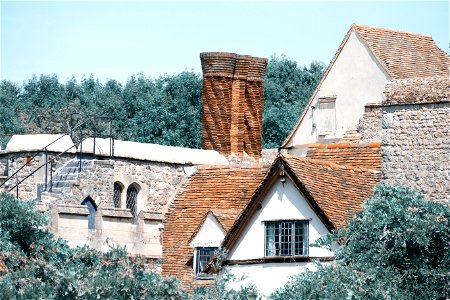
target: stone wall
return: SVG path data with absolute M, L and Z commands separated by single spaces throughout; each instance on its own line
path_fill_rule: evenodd
M 390 82 L 386 87 L 385 93 L 386 99 L 383 104 L 382 109 L 382 182 L 389 184 L 399 184 L 411 187 L 431 200 L 450 204 L 450 80 L 447 75 L 442 77 L 414 78 Z
M 365 106 L 365 110 L 363 115 L 359 122 L 357 127 L 357 131 L 360 136 L 360 142 L 365 143 L 376 142 L 381 141 L 381 120 L 382 112 L 381 105 L 377 104 L 370 104 Z
M 146 258 L 155 259 L 160 259 L 162 256 L 162 249 L 161 232 L 163 228 L 162 221 L 162 215 L 158 214 L 143 213 L 139 214 L 136 224 L 131 223 L 132 216 L 128 209 L 106 208 L 98 208 L 94 215 L 95 228 L 88 228 L 89 210 L 87 206 L 81 205 L 61 203 L 52 203 L 48 205 L 39 204 L 38 209 L 50 215 L 51 223 L 50 229 L 52 233 L 68 241 L 68 244 L 72 247 L 87 245 L 94 249 L 104 251 L 108 251 L 110 246 L 114 246 L 118 245 L 122 247 L 126 246 L 128 253 L 133 256 L 139 255 Z
M 80 173 L 76 184 L 71 187 L 70 191 L 62 193 L 59 197 L 60 202 L 67 203 L 65 204 L 79 205 L 85 198 L 90 197 L 98 207 L 113 207 L 113 190 L 114 168 L 114 162 L 109 160 L 92 160 L 90 161 L 85 161 L 86 165 L 83 167 L 83 171 Z
M 450 204 L 450 102 L 445 103 L 411 104 L 388 106 L 383 107 L 382 128 L 382 182 L 388 184 L 399 184 L 408 186 L 425 195 L 431 200 Z
M 3 190 L 8 190 L 27 176 L 45 163 L 45 154 L 38 154 L 32 161 L 28 160 L 37 153 L 35 152 L 20 152 L 18 153 L 6 153 L 0 154 L 0 174 L 6 177 L 13 175 L 18 170 L 25 165 L 17 174 L 17 177 L 12 178 L 2 186 Z M 43 184 L 45 181 L 45 165 L 19 185 L 18 194 L 20 199 L 24 200 L 35 199 L 37 195 L 37 184 L 39 183 Z M 53 160 L 52 169 L 53 174 L 66 163 L 74 157 L 74 154 L 65 154 L 58 156 L 57 153 L 48 152 L 47 161 Z M 47 170 L 47 179 L 50 180 L 50 163 Z M 15 188 L 11 193 L 17 194 L 17 190 Z M 2 182 L 7 178 L 2 178 L 0 182 Z
M 137 185 L 140 190 L 140 196 L 138 199 L 138 213 L 140 210 L 158 212 L 164 212 L 167 208 L 174 196 L 178 188 L 187 177 L 189 173 L 193 171 L 194 167 L 185 166 L 177 164 L 155 162 L 135 160 L 116 158 L 114 165 L 114 182 L 118 182 L 123 186 L 124 196 L 128 187 L 133 184 Z

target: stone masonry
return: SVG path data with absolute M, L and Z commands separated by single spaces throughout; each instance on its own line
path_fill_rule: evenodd
M 450 204 L 450 81 L 448 76 L 442 77 L 414 78 L 410 79 L 393 81 L 387 85 L 385 92 L 386 99 L 381 106 L 366 106 L 366 110 L 358 128 L 363 141 L 382 140 L 382 183 L 408 186 L 425 195 L 429 200 Z
M 406 185 L 425 195 L 431 200 L 450 204 L 450 79 L 443 77 L 431 77 L 433 78 L 402 80 L 388 84 L 386 91 L 386 100 L 383 106 L 382 127 L 382 182 L 390 184 L 399 184 Z

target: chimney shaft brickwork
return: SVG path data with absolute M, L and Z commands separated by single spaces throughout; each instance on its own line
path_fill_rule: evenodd
M 241 157 L 245 151 L 251 157 L 261 157 L 262 143 L 262 119 L 264 88 L 264 77 L 268 59 L 230 53 L 213 52 L 200 54 L 203 73 L 203 87 L 202 91 L 203 113 L 202 117 L 203 149 L 214 150 L 226 155 L 233 153 Z

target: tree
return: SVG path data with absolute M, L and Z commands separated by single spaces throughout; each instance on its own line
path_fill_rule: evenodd
M 0 87 L 0 103 L 5 105 L 0 110 L 3 114 L 0 120 L 0 134 L 27 133 L 69 133 L 74 125 L 71 117 L 74 113 L 104 116 L 113 118 L 114 138 L 133 141 L 194 148 L 200 148 L 202 144 L 201 113 L 202 107 L 201 100 L 202 80 L 200 74 L 185 71 L 178 74 L 161 76 L 156 79 L 148 78 L 141 74 L 131 76 L 124 86 L 114 80 L 109 80 L 104 84 L 92 76 L 83 79 L 78 83 L 73 77 L 65 83 L 60 83 L 56 75 L 46 75 L 34 76 L 20 88 L 11 83 L 3 82 Z M 283 56 L 279 58 L 273 56 L 269 61 L 265 78 L 265 98 L 263 116 L 263 147 L 268 148 L 278 147 L 293 127 L 304 107 L 307 100 L 320 79 L 324 68 L 323 64 L 314 62 L 308 67 L 299 65 L 294 61 Z M 84 136 L 95 131 L 99 134 L 108 134 L 107 125 L 103 119 L 93 118 L 94 123 L 83 127 L 86 131 Z
M 312 62 L 309 67 L 303 66 L 298 66 L 296 62 L 283 56 L 280 58 L 272 57 L 269 61 L 265 77 L 264 92 L 263 134 L 263 138 L 264 148 L 270 148 L 279 147 L 292 129 L 296 121 L 301 114 L 308 100 L 322 76 L 324 69 L 323 63 Z
M 43 214 L 35 210 L 33 201 L 21 201 L 6 193 L 0 193 L 0 294 L 3 299 L 185 299 L 187 295 L 176 278 L 159 276 L 158 274 L 146 271 L 142 261 L 130 258 L 124 248 L 111 248 L 106 254 L 86 247 L 70 248 L 63 239 L 55 239 L 51 233 L 44 229 L 48 222 L 48 218 Z
M 0 192 L 0 298 L 5 299 L 225 299 L 241 299 L 256 298 L 258 292 L 252 287 L 243 287 L 238 291 L 225 289 L 229 277 L 219 277 L 216 283 L 210 288 L 197 290 L 190 293 L 183 289 L 179 280 L 173 277 L 164 277 L 154 272 L 146 271 L 145 262 L 138 257 L 130 258 L 125 248 L 117 247 L 112 247 L 106 252 L 97 251 L 86 246 L 74 248 L 70 248 L 65 240 L 55 237 L 45 228 L 49 223 L 49 218 L 44 214 L 35 210 L 35 205 L 33 201 L 22 201 L 14 198 L 11 194 Z
M 0 144 L 0 148 L 4 148 L 9 137 L 5 135 L 8 134 L 24 133 L 26 129 L 23 118 L 24 117 L 19 110 L 22 104 L 18 96 L 20 93 L 20 88 L 12 82 L 6 81 L 2 81 L 0 84 L 0 135 Z
M 271 297 L 275 299 L 435 299 L 444 299 L 450 296 L 450 208 L 442 204 L 426 201 L 421 195 L 405 187 L 380 186 L 375 189 L 374 195 L 367 200 L 361 212 L 357 213 L 345 228 L 340 228 L 327 238 L 318 242 L 323 246 L 329 245 L 333 242 L 339 242 L 341 246 L 336 253 L 336 263 L 329 265 L 319 265 L 316 272 L 308 271 L 295 277 L 282 288 L 276 291 Z

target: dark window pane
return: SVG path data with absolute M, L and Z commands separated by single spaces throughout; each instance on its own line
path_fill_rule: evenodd
M 137 187 L 131 186 L 127 189 L 126 208 L 129 209 L 133 217 L 132 222 L 135 223 L 136 221 L 136 205 L 138 193 Z
M 118 183 L 114 183 L 114 191 L 113 200 L 113 204 L 115 208 L 120 208 L 122 193 L 122 188 Z

